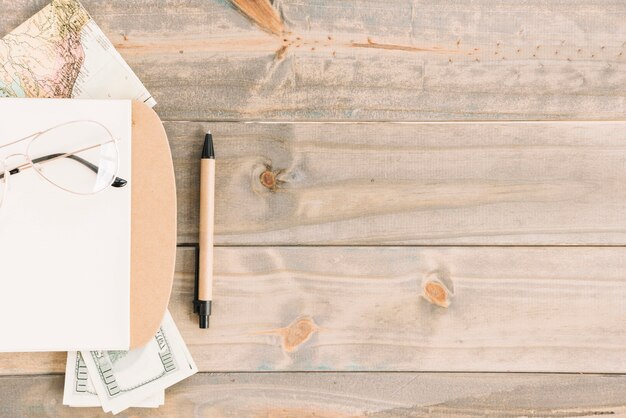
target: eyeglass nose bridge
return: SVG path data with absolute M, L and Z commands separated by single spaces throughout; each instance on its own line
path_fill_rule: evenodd
M 27 154 L 23 153 L 15 153 L 7 156 L 0 160 L 0 167 L 4 166 L 4 168 L 10 167 L 9 166 L 8 161 L 16 157 L 22 157 L 25 161 L 22 163 L 31 163 L 30 157 Z
M 0 171 L 6 177 L 8 173 L 9 175 L 14 174 L 27 167 L 32 166 L 32 162 L 30 158 L 27 154 L 21 153 L 15 153 L 7 156 L 0 160 Z M 24 161 L 15 165 L 9 165 L 8 161 L 17 157 L 23 157 Z M 5 182 L 9 183 L 8 182 L 8 178 L 5 177 Z

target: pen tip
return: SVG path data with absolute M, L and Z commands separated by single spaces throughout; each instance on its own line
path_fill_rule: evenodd
M 205 135 L 205 139 L 202 152 L 202 159 L 214 159 L 215 157 L 213 141 L 212 136 L 210 132 L 209 132 Z

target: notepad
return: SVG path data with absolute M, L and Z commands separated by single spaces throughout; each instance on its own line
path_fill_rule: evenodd
M 126 187 L 107 189 L 95 195 L 74 195 L 52 185 L 31 169 L 9 177 L 10 189 L 0 210 L 0 352 L 33 351 L 127 350 L 130 343 L 130 234 L 131 212 L 131 102 L 124 100 L 0 99 L 0 145 L 72 120 L 94 120 L 106 127 L 117 140 L 119 159 L 118 176 L 128 181 Z M 25 144 L 17 144 L 8 148 L 0 148 L 0 161 L 9 154 L 25 152 Z M 20 156 L 9 159 L 8 166 L 24 161 Z

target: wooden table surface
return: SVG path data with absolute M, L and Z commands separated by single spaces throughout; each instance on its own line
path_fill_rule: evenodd
M 218 155 L 215 308 L 210 331 L 198 331 L 192 311 L 193 249 L 179 247 L 171 310 L 202 372 L 167 391 L 166 405 L 157 410 L 128 410 L 120 416 L 394 416 L 452 415 L 579 416 L 626 413 L 626 195 L 623 183 L 626 167 L 625 123 L 626 101 L 626 2 L 615 0 L 496 1 L 410 0 L 274 0 L 284 34 L 266 32 L 226 0 L 84 0 L 85 6 L 159 103 L 155 109 L 164 121 L 174 156 L 178 190 L 179 244 L 198 242 L 198 155 L 206 128 L 213 131 Z M 98 409 L 77 410 L 61 406 L 65 357 L 64 353 L 0 354 L 0 416 L 100 416 Z M 0 35 L 5 34 L 46 4 L 46 0 L 0 0 Z

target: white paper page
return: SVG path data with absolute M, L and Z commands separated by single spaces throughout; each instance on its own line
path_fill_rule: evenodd
M 90 119 L 104 124 L 118 141 L 120 160 L 118 176 L 129 181 L 123 188 L 109 188 L 95 195 L 75 195 L 53 186 L 31 169 L 9 177 L 9 190 L 0 209 L 0 352 L 28 351 L 128 350 L 130 341 L 130 256 L 131 164 L 131 102 L 123 100 L 0 99 L 0 145 L 68 121 Z M 25 143 L 0 149 L 0 161 L 10 154 L 25 152 Z M 7 166 L 12 167 L 23 162 L 22 156 L 9 159 Z

